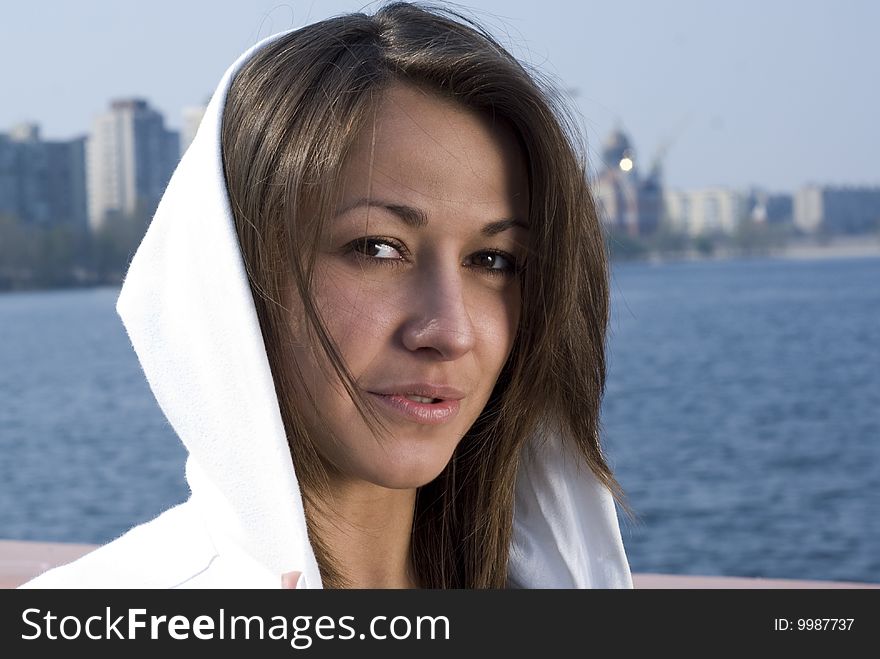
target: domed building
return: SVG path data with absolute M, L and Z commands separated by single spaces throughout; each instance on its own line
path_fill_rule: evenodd
M 606 139 L 601 152 L 602 163 L 594 187 L 599 206 L 600 216 L 605 226 L 613 233 L 622 233 L 632 237 L 648 235 L 656 231 L 662 218 L 663 195 L 659 162 L 652 166 L 647 175 L 642 178 L 637 162 L 635 151 L 627 135 L 621 129 L 616 129 Z

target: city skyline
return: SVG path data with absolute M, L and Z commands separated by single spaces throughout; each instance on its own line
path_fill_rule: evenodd
M 77 226 L 86 222 L 93 233 L 127 218 L 149 216 L 158 204 L 168 180 L 196 132 L 206 107 L 187 107 L 181 132 L 167 128 L 164 115 L 142 98 L 112 99 L 105 113 L 97 116 L 88 135 L 65 141 L 44 140 L 37 124 L 19 124 L 7 133 L 0 132 L 0 212 L 25 224 Z M 604 140 L 600 161 L 604 164 L 589 177 L 604 226 L 614 235 L 635 238 L 655 235 L 732 236 L 756 225 L 807 234 L 869 234 L 880 226 L 880 186 L 851 186 L 805 185 L 790 193 L 756 187 L 736 189 L 718 186 L 685 190 L 664 185 L 659 160 L 640 167 L 628 135 L 617 129 Z
M 541 4 L 477 0 L 458 6 L 485 24 L 516 56 L 550 75 L 569 96 L 588 142 L 592 169 L 599 170 L 602 141 L 614 128 L 624 128 L 644 166 L 660 154 L 668 188 L 752 187 L 789 192 L 808 184 L 868 186 L 880 184 L 880 171 L 872 157 L 880 148 L 880 134 L 872 116 L 880 95 L 873 81 L 880 79 L 880 48 L 869 32 L 880 18 L 880 7 L 864 0 L 841 3 L 780 1 L 768 6 L 749 0 L 733 6 L 712 6 L 688 0 L 656 6 L 644 1 L 621 4 L 586 3 L 575 8 L 550 1 Z M 0 108 L 0 133 L 23 121 L 39 124 L 46 139 L 67 139 L 87 133 L 95 117 L 115 98 L 141 97 L 163 113 L 171 129 L 182 129 L 185 109 L 203 103 L 222 73 L 239 52 L 263 36 L 367 5 L 349 1 L 275 3 L 262 1 L 192 2 L 178 5 L 160 0 L 147 6 L 94 0 L 80 3 L 10 3 L 0 34 L 0 52 L 6 65 L 4 104 Z

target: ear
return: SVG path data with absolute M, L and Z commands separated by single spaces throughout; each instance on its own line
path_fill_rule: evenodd
M 282 589 L 296 589 L 297 585 L 301 572 L 293 571 L 283 574 L 281 578 Z

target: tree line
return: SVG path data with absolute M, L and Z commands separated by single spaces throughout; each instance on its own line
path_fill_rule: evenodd
M 651 235 L 634 237 L 621 232 L 606 233 L 606 242 L 611 260 L 637 260 L 653 258 L 711 258 L 723 256 L 767 256 L 783 248 L 796 233 L 792 224 L 771 224 L 745 219 L 739 223 L 732 233 L 708 233 L 692 236 L 664 225 Z
M 23 223 L 10 214 L 0 214 L 0 291 L 91 286 L 120 284 L 130 261 L 145 232 L 149 222 L 149 215 L 140 211 L 126 215 L 114 218 L 96 231 L 91 231 L 88 227 L 59 224 L 46 226 Z
M 13 216 L 0 214 L 0 291 L 51 288 L 57 288 L 121 284 L 129 263 L 147 229 L 152 212 L 145 209 L 130 214 L 111 218 L 97 231 L 65 224 L 44 226 L 21 223 Z M 650 236 L 633 237 L 622 233 L 611 232 L 606 234 L 606 244 L 611 260 L 631 260 L 653 258 L 709 258 L 721 255 L 738 255 L 755 256 L 766 255 L 785 246 L 792 233 L 792 227 L 743 221 L 732 235 L 702 235 L 694 237 L 663 227 Z

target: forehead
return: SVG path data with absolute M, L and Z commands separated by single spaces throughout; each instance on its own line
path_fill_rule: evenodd
M 343 199 L 388 195 L 420 207 L 465 205 L 471 209 L 485 208 L 486 212 L 524 217 L 528 209 L 527 179 L 525 157 L 512 131 L 504 125 L 495 123 L 488 117 L 434 93 L 406 83 L 394 83 L 389 87 L 356 139 L 343 171 Z

